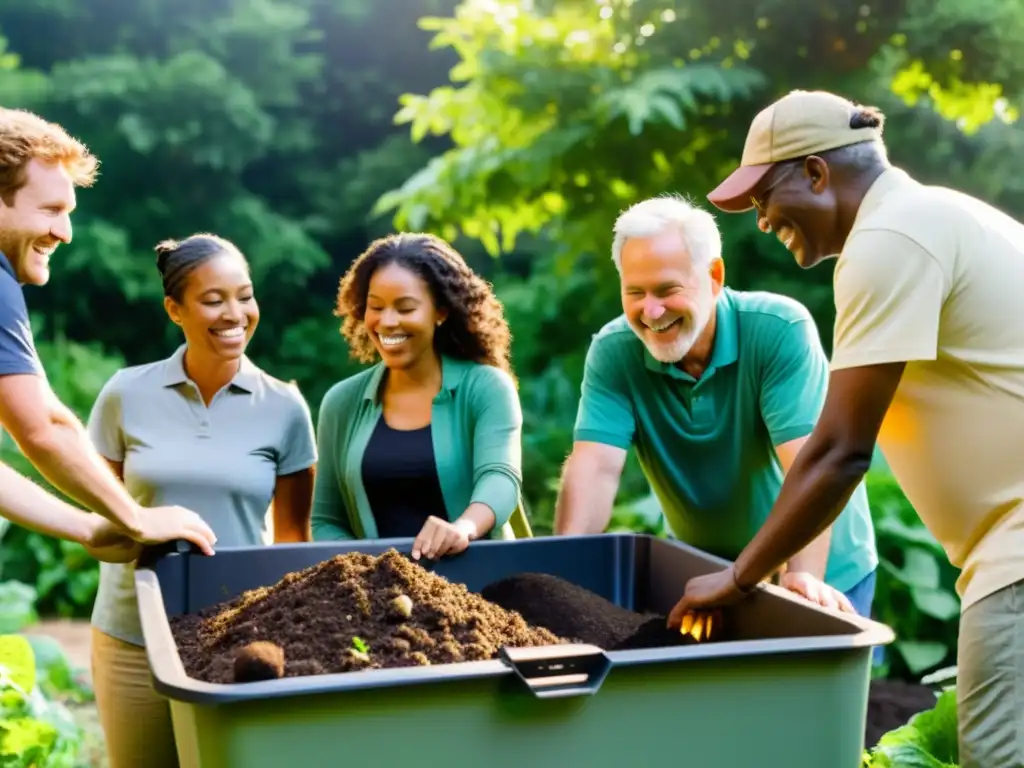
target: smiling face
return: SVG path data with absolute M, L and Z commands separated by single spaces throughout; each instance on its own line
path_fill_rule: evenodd
M 754 191 L 753 196 L 757 213 L 757 223 L 762 232 L 775 234 L 793 255 L 797 263 L 805 269 L 816 265 L 838 251 L 832 243 L 832 233 L 836 232 L 838 206 L 827 163 L 817 157 L 810 157 L 805 159 L 780 163 L 768 173 Z
M 225 252 L 204 261 L 188 275 L 180 303 L 169 297 L 165 298 L 165 306 L 171 319 L 181 327 L 190 350 L 222 360 L 236 360 L 242 357 L 259 321 L 259 311 L 246 262 L 237 254 Z
M 722 283 L 722 263 L 717 258 L 710 268 L 694 267 L 685 240 L 678 230 L 670 229 L 654 237 L 628 239 L 623 246 L 621 258 L 621 282 L 623 309 L 632 329 L 657 361 L 674 364 L 681 361 L 701 337 L 711 319 Z
M 386 366 L 393 369 L 413 367 L 427 355 L 432 355 L 435 329 L 446 318 L 446 313 L 437 309 L 428 285 L 418 274 L 394 262 L 378 268 L 370 277 L 363 325 Z
M 39 286 L 46 285 L 50 276 L 49 261 L 52 253 L 60 243 L 70 243 L 72 236 L 70 217 L 76 203 L 74 184 L 66 169 L 58 163 L 45 163 L 33 159 L 26 167 L 26 184 L 15 193 L 9 205 L 0 198 L 0 251 L 9 259 L 19 283 Z

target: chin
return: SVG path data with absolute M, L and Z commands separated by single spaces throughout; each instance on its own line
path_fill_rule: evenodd
M 692 347 L 695 340 L 691 335 L 679 337 L 672 341 L 653 341 L 645 334 L 640 338 L 649 352 L 657 361 L 667 364 L 676 364 L 682 360 Z
M 20 280 L 24 285 L 44 286 L 49 282 L 50 276 L 50 271 L 47 269 L 42 269 L 38 270 L 33 270 L 25 274 Z

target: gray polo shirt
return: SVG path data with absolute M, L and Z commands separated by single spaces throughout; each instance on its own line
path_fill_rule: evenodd
M 305 469 L 316 463 L 315 437 L 309 409 L 297 389 L 264 373 L 244 357 L 237 377 L 206 406 L 196 386 L 183 372 L 184 345 L 166 360 L 120 370 L 107 382 L 94 405 L 87 429 L 99 453 L 111 460 L 122 462 L 125 486 L 134 499 L 144 507 L 177 504 L 198 512 L 216 533 L 219 547 L 261 545 L 277 477 Z M 131 565 L 101 563 L 99 590 L 91 619 L 99 630 L 128 643 L 143 645 Z

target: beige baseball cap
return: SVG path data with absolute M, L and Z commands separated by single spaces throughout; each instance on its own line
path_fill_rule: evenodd
M 851 118 L 863 107 L 835 94 L 822 91 L 794 90 L 761 111 L 752 122 L 747 135 L 740 166 L 706 197 L 719 209 L 732 214 L 753 209 L 752 192 L 775 163 L 798 158 L 882 137 L 882 127 L 850 128 Z

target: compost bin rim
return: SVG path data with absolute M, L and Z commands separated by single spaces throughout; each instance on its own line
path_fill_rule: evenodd
M 181 661 L 166 613 L 158 577 L 154 571 L 144 568 L 136 571 L 135 578 L 141 604 L 162 610 L 140 610 L 140 616 L 147 641 L 146 651 L 154 687 L 159 693 L 173 700 L 190 703 L 211 705 L 416 685 L 516 676 L 516 671 L 499 659 L 417 667 L 365 670 L 318 675 L 291 677 L 259 682 L 224 684 L 204 682 L 188 676 Z M 796 637 L 701 644 L 687 646 L 620 651 L 602 651 L 612 669 L 658 663 L 697 663 L 713 659 L 851 650 L 891 643 L 895 636 L 891 628 L 877 622 L 843 614 L 843 618 L 862 629 L 853 634 Z

